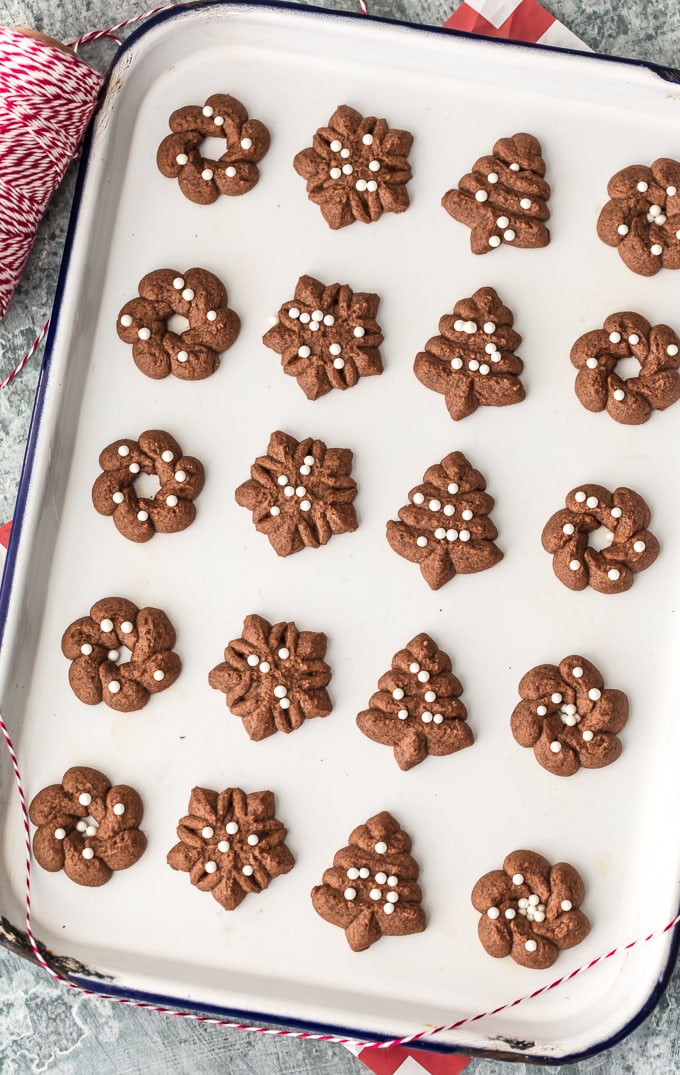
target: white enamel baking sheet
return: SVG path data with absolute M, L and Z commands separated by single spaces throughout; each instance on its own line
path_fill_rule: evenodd
M 93 138 L 39 420 L 0 662 L 2 711 L 14 734 L 30 797 L 74 764 L 89 764 L 140 789 L 149 849 L 139 864 L 96 891 L 35 869 L 34 932 L 55 952 L 75 958 L 124 989 L 394 1037 L 493 1008 L 671 920 L 678 905 L 678 633 L 680 502 L 676 491 L 679 406 L 634 429 L 586 412 L 574 397 L 570 344 L 612 311 L 630 309 L 678 328 L 680 273 L 638 278 L 594 234 L 609 175 L 626 165 L 678 153 L 678 88 L 643 68 L 310 12 L 218 4 L 166 17 L 135 37 L 114 68 Z M 273 788 L 297 863 L 294 870 L 230 914 L 164 863 L 192 786 Z M 251 611 L 328 633 L 334 712 L 292 734 L 253 744 L 206 677 Z M 232 495 L 276 428 L 354 450 L 360 528 L 281 561 Z M 450 1044 L 557 1058 L 590 1049 L 618 1033 L 642 1008 L 666 969 L 672 938 L 668 935 L 541 998 L 445 1036 Z M 429 924 L 425 934 L 380 942 L 358 956 L 312 909 L 309 892 L 353 827 L 383 808 L 392 811 L 413 837 Z M 479 944 L 469 893 L 476 879 L 517 847 L 576 864 L 585 879 L 591 936 L 544 974 L 489 958 Z M 143 377 L 115 333 L 116 315 L 146 271 L 202 265 L 223 277 L 244 329 L 213 378 L 199 383 Z M 574 652 L 589 656 L 632 703 L 621 759 L 610 768 L 561 779 L 546 773 L 510 735 L 509 720 L 524 671 Z M 414 132 L 412 205 L 405 214 L 331 233 L 290 163 L 341 102 Z M 70 691 L 59 641 L 66 626 L 107 594 L 165 608 L 176 626 L 184 670 L 177 684 L 132 715 L 84 706 Z M 311 403 L 260 339 L 302 273 L 381 294 L 385 373 Z M 417 569 L 390 551 L 383 530 L 428 466 L 454 450 L 461 450 L 486 474 L 505 558 L 499 566 L 430 592 Z M 422 387 L 412 373 L 413 358 L 457 300 L 491 284 L 514 312 L 525 366 L 526 402 L 452 423 L 441 398 Z M 398 647 L 425 630 L 453 657 L 476 739 L 474 748 L 400 772 L 390 751 L 361 736 L 354 723 Z M 626 595 L 571 593 L 556 580 L 540 542 L 541 526 L 580 482 L 633 486 L 649 500 L 662 554 Z M 151 427 L 167 428 L 206 465 L 207 479 L 191 529 L 137 547 L 90 506 L 100 449 Z M 553 190 L 550 247 L 537 251 L 501 249 L 482 259 L 469 253 L 469 231 L 444 214 L 439 198 L 501 136 L 530 130 L 541 139 Z M 154 166 L 171 111 L 215 92 L 231 92 L 272 129 L 272 144 L 253 192 L 206 207 L 192 205 Z M 22 825 L 6 765 L 2 806 L 2 912 L 20 924 L 23 904 Z

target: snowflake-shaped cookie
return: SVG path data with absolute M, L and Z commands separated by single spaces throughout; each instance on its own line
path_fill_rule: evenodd
M 376 815 L 351 832 L 348 845 L 335 854 L 332 867 L 325 870 L 321 884 L 312 889 L 311 897 L 316 912 L 327 921 L 344 929 L 346 938 L 353 952 L 365 950 L 382 936 L 401 936 L 424 931 L 426 923 L 421 903 L 421 891 L 417 881 L 419 870 L 418 864 L 410 854 L 412 840 L 387 811 Z
M 314 400 L 335 388 L 343 390 L 356 384 L 360 377 L 383 373 L 383 367 L 379 348 L 384 338 L 376 319 L 380 299 L 376 294 L 355 292 L 346 284 L 325 285 L 307 274 L 299 279 L 293 300 L 284 303 L 279 312 L 278 323 L 264 335 L 263 342 L 281 355 L 281 364 L 285 373 L 295 377 L 308 398 Z
M 251 511 L 257 531 L 265 534 L 278 555 L 284 557 L 308 547 L 316 548 L 328 542 L 332 535 L 353 531 L 359 526 L 353 502 L 357 494 L 357 486 L 351 475 L 353 454 L 350 449 L 328 448 L 322 441 L 309 438 L 299 441 L 284 432 L 278 431 L 271 435 L 266 456 L 258 457 L 251 467 L 251 477 L 236 489 L 235 496 L 237 503 Z
M 380 677 L 378 690 L 370 699 L 369 708 L 358 715 L 357 724 L 361 731 L 374 741 L 393 747 L 395 759 L 402 770 L 408 770 L 425 759 L 428 754 L 439 756 L 448 755 L 473 744 L 474 737 L 466 721 L 467 711 L 460 699 L 462 684 L 452 672 L 451 660 L 426 633 L 421 633 L 411 640 L 406 647 L 395 654 L 390 671 Z
M 189 873 L 192 884 L 202 891 L 208 891 L 225 910 L 234 910 L 249 893 L 258 893 L 267 888 L 271 880 L 290 871 L 296 862 L 284 841 L 288 831 L 275 815 L 275 798 L 271 791 L 247 793 L 238 788 L 228 788 L 220 792 L 196 786 L 191 793 L 187 815 L 179 821 L 177 832 L 180 841 L 167 854 L 167 862 L 174 869 Z
M 600 239 L 609 246 L 616 247 L 622 260 L 632 271 L 645 276 L 655 275 L 661 268 L 680 269 L 680 161 L 660 157 L 649 167 L 642 165 L 632 165 L 618 172 L 610 179 L 607 189 L 610 199 L 601 210 L 597 224 L 597 232 Z
M 357 221 L 368 223 L 376 220 L 385 212 L 401 213 L 409 207 L 409 198 L 405 185 L 412 177 L 411 167 L 407 159 L 414 137 L 407 131 L 390 129 L 386 120 L 371 116 L 365 117 L 348 105 L 340 105 L 332 115 L 327 127 L 322 127 L 314 134 L 312 146 L 298 153 L 294 159 L 295 170 L 306 180 L 309 199 L 319 205 L 324 218 L 332 229 L 338 229 Z
M 552 865 L 541 855 L 528 850 L 517 850 L 506 856 L 502 867 L 485 874 L 475 885 L 471 895 L 472 904 L 481 915 L 478 925 L 478 937 L 489 955 L 500 958 L 510 955 L 515 962 L 527 968 L 546 969 L 554 963 L 560 951 L 576 946 L 588 935 L 590 928 L 589 920 L 580 909 L 585 893 L 583 882 L 575 868 L 566 862 Z
M 511 719 L 511 727 L 514 738 L 522 747 L 531 747 L 539 764 L 556 775 L 571 776 L 581 767 L 598 768 L 611 764 L 620 756 L 622 746 L 617 734 L 625 726 L 628 715 L 628 701 L 624 692 L 616 689 L 605 689 L 602 674 L 589 660 L 573 654 L 556 666 L 547 664 L 537 666 L 524 675 L 519 685 L 521 701 L 514 709 Z
M 454 306 L 453 314 L 444 315 L 439 322 L 440 335 L 431 338 L 426 344 L 425 351 L 418 354 L 414 363 L 414 373 L 425 386 L 444 395 L 447 409 L 454 420 L 462 419 L 475 411 L 479 405 L 504 406 L 520 402 L 525 398 L 525 390 L 519 378 L 524 363 L 514 352 L 521 342 L 521 337 L 513 329 L 513 316 L 492 287 L 484 287 L 477 290 L 471 298 L 461 300 Z
M 399 522 L 391 520 L 387 522 L 387 539 L 393 550 L 406 559 L 419 565 L 422 575 L 432 589 L 438 589 L 458 573 L 473 573 L 492 567 L 503 558 L 503 552 L 493 543 L 498 533 L 489 515 L 496 501 L 485 491 L 486 483 L 482 474 L 471 465 L 462 453 L 454 452 L 445 457 L 440 463 L 428 468 L 421 484 L 409 491 L 409 504 L 399 509 Z
M 258 741 L 280 731 L 288 733 L 300 727 L 304 720 L 319 716 L 325 717 L 332 711 L 332 704 L 326 689 L 331 677 L 331 671 L 324 659 L 327 646 L 327 636 L 321 632 L 299 631 L 293 622 L 282 622 L 272 625 L 260 615 L 249 615 L 244 621 L 242 637 L 230 642 L 224 652 L 224 662 L 217 665 L 209 674 L 209 682 L 212 687 L 224 693 L 231 712 L 242 718 L 244 727 L 251 739 Z

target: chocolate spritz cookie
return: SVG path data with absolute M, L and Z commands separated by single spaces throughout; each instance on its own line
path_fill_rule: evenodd
M 448 191 L 442 198 L 442 205 L 451 216 L 471 229 L 470 243 L 473 254 L 484 254 L 504 243 L 515 247 L 536 248 L 548 245 L 550 234 L 545 224 L 550 215 L 547 204 L 551 190 L 545 178 L 546 167 L 539 140 L 527 133 L 520 133 L 497 141 L 491 154 L 476 161 L 471 172 L 462 177 L 458 187 Z
M 136 542 L 146 542 L 156 533 L 174 533 L 186 529 L 194 520 L 197 511 L 192 501 L 202 490 L 204 483 L 204 469 L 198 458 L 183 455 L 180 445 L 169 433 L 159 430 L 147 430 L 137 440 L 125 439 L 114 441 L 100 453 L 99 462 L 102 472 L 94 483 L 92 494 L 93 505 L 100 514 L 112 516 L 115 526 L 124 537 Z M 135 482 L 140 474 L 156 475 L 161 485 L 153 497 L 137 497 Z
M 100 600 L 93 605 L 88 616 L 78 619 L 68 627 L 63 636 L 61 645 L 64 656 L 70 660 L 69 681 L 76 696 L 86 704 L 93 705 L 102 701 L 117 712 L 130 712 L 143 708 L 151 695 L 165 690 L 175 682 L 181 671 L 181 661 L 173 649 L 176 639 L 175 631 L 164 611 L 149 607 L 140 609 L 127 599 L 111 597 Z M 123 650 L 129 651 L 129 660 L 124 660 Z
M 311 896 L 314 908 L 325 920 L 344 929 L 346 938 L 353 952 L 363 951 L 383 936 L 402 936 L 423 931 L 427 925 L 421 903 L 421 891 L 417 881 L 420 868 L 410 853 L 412 840 L 388 812 L 381 812 L 351 832 L 348 845 L 335 854 L 332 867 L 325 870 L 321 884 L 312 889 Z
M 565 499 L 565 507 L 552 515 L 542 532 L 542 543 L 545 550 L 553 556 L 553 570 L 558 579 L 571 590 L 583 590 L 589 585 L 598 592 L 612 594 L 624 592 L 632 586 L 635 574 L 649 567 L 657 558 L 660 548 L 656 537 L 647 529 L 651 520 L 650 510 L 640 495 L 625 487 L 617 488 L 613 494 L 603 486 L 587 484 L 572 489 Z M 596 533 L 604 544 L 598 548 L 588 543 Z
M 115 871 L 123 870 L 135 864 L 145 851 L 148 842 L 139 828 L 143 813 L 142 801 L 134 789 L 126 785 L 112 786 L 107 777 L 99 771 L 85 766 L 69 768 L 62 778 L 62 783 L 48 786 L 36 795 L 29 806 L 29 818 L 37 828 L 32 845 L 36 861 L 46 870 L 52 872 L 63 870 L 72 881 L 83 886 L 96 887 L 105 884 Z
M 228 305 L 227 291 L 219 279 L 205 269 L 193 268 L 182 274 L 173 269 L 161 269 L 150 272 L 139 282 L 139 297 L 127 302 L 120 311 L 117 322 L 118 337 L 131 346 L 135 365 L 148 377 L 161 380 L 171 374 L 183 380 L 197 380 L 207 378 L 218 369 L 220 355 L 232 346 L 240 331 L 240 318 Z M 176 314 L 189 323 L 184 331 L 176 332 L 170 326 L 171 320 Z
M 442 316 L 439 322 L 439 335 L 431 338 L 415 359 L 414 372 L 421 383 L 444 396 L 448 412 L 455 421 L 471 414 L 481 405 L 499 407 L 521 402 L 526 396 L 519 376 L 523 369 L 523 361 L 514 353 L 522 338 L 513 330 L 513 313 L 502 303 L 494 288 L 484 287 L 477 290 L 472 297 L 461 300 L 454 306 L 453 313 Z
M 438 589 L 458 573 L 474 573 L 492 567 L 503 558 L 503 552 L 493 543 L 498 533 L 489 515 L 496 501 L 486 491 L 486 482 L 482 474 L 472 466 L 461 452 L 453 452 L 425 472 L 422 482 L 409 492 L 409 503 L 399 510 L 399 521 L 390 520 L 387 524 L 387 540 L 396 553 L 419 566 L 424 579 L 432 589 Z
M 264 156 L 270 146 L 270 135 L 266 126 L 258 120 L 249 119 L 247 111 L 241 102 L 230 95 L 214 94 L 208 98 L 203 106 L 191 105 L 179 108 L 170 115 L 169 123 L 172 133 L 164 138 L 157 151 L 157 164 L 160 171 L 166 178 L 176 178 L 183 194 L 193 202 L 204 205 L 213 203 L 221 195 L 242 195 L 252 189 L 260 179 L 257 164 Z M 205 139 L 224 139 L 224 152 L 216 159 L 205 158 L 201 149 Z
M 357 530 L 358 522 L 353 502 L 357 494 L 357 486 L 351 475 L 353 454 L 350 449 L 328 448 L 322 441 L 310 438 L 299 441 L 284 432 L 278 431 L 271 435 L 266 455 L 257 458 L 251 468 L 251 477 L 236 489 L 235 496 L 237 503 L 251 511 L 256 530 L 266 535 L 277 554 L 284 557 L 308 547 L 316 548 L 327 543 L 333 534 L 340 534 Z
M 376 742 L 393 747 L 395 760 L 401 769 L 407 771 L 430 755 L 441 756 L 451 754 L 473 744 L 474 737 L 467 723 L 467 709 L 460 699 L 462 685 L 453 672 L 450 658 L 426 633 L 421 633 L 394 655 L 390 671 L 382 675 L 378 683 L 379 690 L 371 696 L 368 709 L 357 715 L 357 725 L 364 734 Z
M 536 759 L 542 767 L 559 776 L 571 776 L 581 767 L 594 769 L 609 765 L 619 757 L 622 747 L 617 733 L 625 726 L 628 716 L 628 699 L 622 690 L 605 688 L 602 675 L 592 663 L 582 656 L 570 655 L 560 662 L 559 666 L 545 664 L 534 667 L 522 677 L 519 686 L 520 701 L 511 715 L 511 730 L 516 741 L 523 747 L 533 748 Z
M 248 894 L 263 892 L 274 878 L 287 873 L 293 868 L 295 861 L 285 842 L 287 830 L 275 814 L 275 798 L 271 791 L 246 793 L 239 788 L 228 788 L 219 793 L 211 789 L 196 787 L 191 792 L 187 816 L 180 819 L 177 829 L 179 841 L 167 854 L 167 862 L 173 869 L 189 873 L 192 884 L 202 891 L 208 891 L 225 910 L 234 910 Z
M 531 969 L 548 969 L 556 960 L 560 951 L 573 947 L 583 941 L 590 931 L 590 923 L 580 907 L 585 895 L 583 881 L 574 867 L 566 862 L 552 865 L 542 856 L 532 851 L 518 850 L 506 856 L 502 867 L 485 874 L 474 886 L 471 896 L 473 907 L 481 913 L 478 925 L 478 935 L 483 946 L 489 955 L 500 958 L 510 955 L 516 963 Z
M 601 210 L 597 224 L 597 234 L 604 243 L 617 249 L 622 260 L 633 272 L 646 276 L 653 276 L 662 268 L 680 269 L 680 161 L 660 157 L 649 167 L 642 165 L 632 165 L 618 172 L 608 181 L 607 192 L 610 199 Z
M 305 719 L 328 716 L 333 708 L 326 688 L 331 678 L 331 671 L 325 660 L 328 637 L 322 632 L 299 631 L 295 623 L 283 622 L 272 625 L 260 615 L 249 615 L 245 619 L 241 638 L 231 641 L 224 652 L 224 660 L 209 672 L 209 686 L 226 694 L 226 702 L 232 713 L 242 718 L 244 727 L 251 739 L 257 741 L 272 735 L 277 731 L 288 733 L 300 727 Z
M 297 154 L 293 162 L 295 170 L 306 180 L 309 199 L 320 207 L 322 215 L 332 229 L 338 229 L 358 221 L 366 223 L 376 221 L 384 212 L 401 213 L 409 207 L 409 197 L 406 186 L 413 174 L 407 158 L 414 138 L 409 132 L 389 128 L 386 120 L 371 116 L 365 117 L 348 105 L 340 105 L 330 118 L 328 126 L 319 128 L 313 137 L 313 145 Z
M 346 284 L 326 285 L 306 274 L 297 283 L 294 299 L 283 304 L 278 315 L 278 322 L 263 337 L 263 343 L 281 355 L 281 364 L 285 373 L 296 378 L 307 398 L 314 400 L 336 388 L 342 390 L 354 386 L 362 376 L 381 374 L 383 367 L 379 348 L 384 338 L 379 324 L 375 320 L 380 300 L 377 294 L 355 292 Z
M 603 328 L 585 333 L 571 347 L 571 362 L 578 370 L 575 385 L 576 395 L 585 408 L 593 412 L 607 411 L 612 418 L 623 424 L 640 424 L 647 421 L 653 410 L 663 411 L 680 398 L 680 338 L 672 329 L 663 324 L 652 327 L 646 319 L 637 313 L 623 312 L 610 315 L 604 322 Z M 617 371 L 618 362 L 633 357 L 639 364 L 639 374 L 623 379 Z

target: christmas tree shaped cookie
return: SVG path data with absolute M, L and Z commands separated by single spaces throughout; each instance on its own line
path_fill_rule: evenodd
M 420 868 L 410 853 L 412 840 L 388 812 L 384 811 L 370 818 L 365 824 L 354 829 L 350 835 L 348 845 L 335 854 L 332 867 L 324 871 L 321 885 L 312 888 L 311 899 L 316 912 L 327 921 L 344 929 L 347 940 L 353 951 L 363 951 L 383 936 L 401 936 L 424 931 L 426 924 L 424 912 L 421 906 L 421 891 L 417 881 Z
M 472 297 L 461 300 L 454 306 L 453 313 L 445 315 L 439 321 L 440 335 L 431 338 L 426 344 L 425 351 L 418 354 L 414 363 L 414 371 L 419 380 L 428 388 L 444 395 L 447 408 L 452 418 L 458 420 L 470 415 L 480 406 L 504 406 L 520 402 L 526 397 L 519 375 L 523 368 L 523 362 L 514 352 L 521 342 L 521 337 L 513 330 L 513 313 L 502 303 L 494 288 L 484 287 L 477 290 Z
M 498 533 L 489 515 L 496 501 L 485 491 L 486 483 L 482 474 L 472 466 L 461 452 L 449 453 L 440 463 L 427 469 L 420 484 L 410 491 L 408 504 L 399 509 L 399 521 L 390 520 L 387 524 L 387 539 L 393 550 L 406 559 L 419 565 L 422 575 L 432 589 L 438 589 L 458 573 L 473 573 L 492 567 L 503 558 L 503 552 L 493 543 Z
M 357 724 L 361 731 L 372 740 L 393 747 L 395 759 L 402 770 L 408 770 L 425 759 L 428 754 L 446 756 L 473 744 L 474 737 L 466 722 L 467 711 L 460 699 L 462 684 L 452 672 L 451 660 L 426 633 L 421 633 L 411 640 L 406 647 L 395 654 L 390 671 L 380 677 L 378 691 L 372 695 L 368 709 L 358 715 Z
M 547 246 L 550 236 L 544 222 L 551 216 L 547 204 L 551 188 L 544 178 L 546 169 L 539 141 L 531 134 L 519 133 L 509 138 L 503 138 L 495 143 L 492 154 L 476 161 L 471 172 L 462 177 L 458 187 L 447 192 L 442 199 L 442 205 L 453 218 L 471 228 L 471 249 L 474 254 L 483 254 L 505 243 L 516 247 L 533 248 Z

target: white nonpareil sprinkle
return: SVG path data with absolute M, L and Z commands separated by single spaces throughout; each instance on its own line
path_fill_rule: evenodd
M 573 524 L 567 523 L 562 528 L 563 533 L 569 536 L 573 535 L 575 531 L 575 528 Z
M 342 169 L 336 166 L 331 168 L 329 174 L 331 179 L 339 179 L 342 174 Z
M 503 229 L 507 227 L 509 223 L 509 219 L 505 216 L 502 216 L 497 219 L 496 223 L 498 227 Z
M 288 659 L 290 655 L 290 651 L 287 647 L 283 647 L 278 650 L 278 654 L 277 654 L 280 659 L 284 660 Z
M 120 682 L 113 680 L 108 685 L 108 689 L 111 694 L 116 694 L 121 691 L 121 686 Z
M 287 689 L 285 685 L 281 684 L 275 686 L 273 694 L 277 698 L 282 698 L 286 697 L 287 693 Z
M 225 122 L 225 118 L 221 116 L 217 116 L 213 118 L 213 123 L 218 126 L 223 126 Z
M 560 741 L 555 740 L 550 743 L 550 748 L 551 752 L 556 754 L 561 752 L 562 747 Z
M 347 887 L 344 891 L 344 898 L 349 901 L 355 900 L 357 894 L 356 890 L 352 887 Z
M 173 493 L 166 498 L 166 503 L 168 507 L 176 507 L 178 503 L 178 498 Z
M 259 666 L 259 671 L 265 674 L 269 672 L 271 667 L 268 661 L 262 661 Z
M 252 876 L 254 871 L 252 865 L 247 864 L 242 867 L 242 871 L 243 875 L 248 877 Z
M 144 510 L 140 510 L 137 514 L 137 519 L 141 522 L 146 522 L 149 517 L 148 513 Z
M 532 939 L 528 939 L 525 943 L 525 949 L 529 952 L 535 952 L 537 949 L 537 942 Z
M 620 577 L 620 570 L 613 568 L 607 572 L 608 579 L 612 581 L 617 581 Z
M 498 177 L 497 173 L 492 172 L 487 175 L 487 177 L 488 181 L 492 184 L 494 184 L 498 182 Z
M 173 461 L 174 457 L 173 451 L 168 450 L 164 450 L 161 456 L 162 461 L 167 463 Z
M 509 169 L 513 171 L 520 171 L 520 165 L 517 163 L 512 163 L 509 165 Z
M 123 493 L 120 491 L 118 491 L 113 494 L 112 499 L 115 504 L 122 504 L 125 498 Z
M 162 682 L 165 677 L 165 672 L 160 669 L 156 669 L 153 673 L 153 679 L 157 682 Z
M 375 846 L 375 852 L 378 854 L 383 854 L 387 852 L 387 844 L 383 841 L 379 841 Z
M 423 534 L 416 539 L 416 543 L 418 547 L 426 547 L 428 543 L 427 538 Z
M 640 342 L 640 338 L 638 334 L 634 333 L 628 336 L 628 341 L 631 346 L 635 346 Z
M 178 361 L 182 363 L 186 362 L 188 359 L 188 352 L 184 350 L 178 352 L 177 357 Z
M 117 816 L 121 816 L 125 813 L 126 809 L 125 804 L 120 802 L 113 805 L 113 813 Z
M 251 846 L 257 846 L 259 843 L 259 837 L 256 833 L 251 833 L 247 838 L 247 843 Z
M 242 139 L 241 140 L 240 145 L 242 149 L 247 150 L 252 149 L 252 140 L 247 137 Z
M 409 671 L 413 674 L 415 674 L 420 671 L 420 664 L 416 662 L 412 662 L 409 666 Z
M 508 920 L 513 920 L 516 916 L 516 911 L 512 908 L 508 908 L 504 913 L 505 918 Z
M 188 157 L 186 153 L 181 153 L 176 156 L 175 160 L 178 165 L 183 166 L 188 163 Z
M 545 716 L 547 713 L 547 707 L 544 705 L 538 705 L 536 711 L 537 715 L 541 716 Z
M 111 619 L 105 618 L 100 622 L 100 627 L 103 632 L 108 633 L 113 630 L 113 623 Z
M 209 181 L 213 179 L 214 174 L 212 170 L 206 167 L 201 174 L 201 178 L 205 181 Z
M 208 321 L 213 322 L 217 319 L 217 312 L 214 310 L 210 310 L 206 312 L 206 317 Z
M 400 700 L 404 698 L 404 689 L 397 687 L 392 692 L 392 697 L 396 700 Z
M 576 678 L 581 678 L 583 675 L 583 668 L 579 666 L 575 666 L 572 670 L 572 675 Z
M 616 506 L 611 509 L 611 516 L 614 518 L 621 518 L 622 514 L 622 509 Z
M 441 502 L 436 499 L 432 499 L 429 503 L 429 509 L 434 512 L 441 510 Z
M 370 870 L 366 867 L 362 867 L 359 871 L 359 877 L 363 879 L 367 879 L 370 875 Z
M 569 566 L 570 570 L 575 571 L 579 570 L 581 566 L 580 561 L 574 559 L 570 561 Z
M 392 914 L 394 912 L 394 908 L 393 904 L 390 903 L 386 903 L 382 908 L 384 913 L 388 915 Z
M 527 210 L 531 209 L 532 204 L 530 198 L 521 198 L 519 203 L 521 208 Z
M 230 165 L 224 170 L 228 178 L 234 178 L 236 175 L 236 168 Z
M 501 245 L 501 241 L 500 237 L 496 235 L 492 235 L 488 240 L 489 246 L 496 248 Z
M 638 553 L 644 552 L 646 548 L 645 541 L 639 540 L 634 542 L 633 547 L 634 551 Z
M 447 491 L 452 495 L 458 494 L 459 488 L 458 483 L 450 483 L 447 488 Z
M 259 664 L 260 659 L 258 655 L 254 654 L 249 654 L 247 658 L 247 662 L 249 666 L 253 667 Z
M 94 850 L 89 847 L 85 847 L 82 852 L 82 857 L 87 860 L 90 860 L 94 858 Z
M 107 657 L 109 661 L 115 662 L 119 660 L 120 654 L 117 649 L 113 649 L 108 652 Z
M 584 491 L 580 490 L 575 493 L 574 498 L 576 502 L 581 503 L 586 502 L 586 494 Z
M 239 827 L 238 823 L 234 821 L 230 821 L 225 825 L 225 829 L 228 835 L 233 835 L 239 831 Z
M 661 244 L 656 243 L 651 246 L 651 253 L 656 256 L 660 256 L 663 252 L 663 248 Z
M 455 358 L 451 360 L 451 367 L 455 370 L 461 370 L 464 364 L 463 359 L 459 357 L 455 357 Z
M 373 145 L 374 140 L 374 136 L 370 133 L 365 133 L 362 138 L 362 143 L 367 146 Z
M 480 189 L 475 193 L 475 199 L 479 202 L 485 202 L 488 198 L 488 194 L 486 190 Z
M 284 710 L 290 709 L 291 703 L 289 697 L 285 697 L 279 700 L 279 707 Z
M 678 354 L 679 349 L 677 345 L 673 344 L 669 344 L 666 349 L 666 352 L 669 356 L 674 357 Z
M 601 697 L 601 691 L 597 688 L 591 688 L 588 692 L 588 696 L 590 700 L 595 701 L 599 700 Z
M 137 335 L 140 340 L 145 341 L 150 339 L 151 333 L 150 329 L 146 327 L 141 327 L 138 331 Z
M 92 798 L 91 794 L 85 792 L 80 794 L 78 800 L 80 805 L 88 807 L 92 802 Z
M 628 234 L 629 229 L 627 225 L 622 223 L 618 226 L 617 231 L 622 237 Z
M 508 229 L 504 231 L 503 237 L 506 241 L 511 242 L 516 238 L 516 232 L 512 229 Z
M 592 509 L 597 508 L 599 504 L 598 498 L 594 496 L 589 496 L 586 501 L 586 506 Z
M 498 907 L 492 906 L 487 911 L 487 916 L 493 920 L 497 919 L 500 915 L 500 911 Z
M 407 709 L 401 709 L 397 711 L 397 715 L 400 720 L 404 720 L 408 718 L 409 714 Z
M 625 393 L 623 389 L 617 389 L 613 392 L 613 396 L 616 401 L 622 401 L 625 397 Z
M 61 828 L 57 828 L 54 832 L 54 837 L 59 840 L 65 839 L 66 833 L 65 829 Z
M 621 340 L 621 333 L 614 331 L 610 333 L 609 338 L 610 342 L 615 343 L 619 343 Z
M 84 643 L 80 648 L 81 654 L 85 656 L 89 656 L 93 651 L 93 647 L 88 643 Z
M 641 181 L 637 183 L 637 190 L 642 193 L 646 192 L 648 189 L 648 185 L 645 181 Z
M 596 369 L 598 366 L 598 359 L 594 357 L 589 357 L 586 361 L 586 366 L 591 369 Z
M 560 906 L 562 911 L 567 912 L 572 909 L 572 902 L 568 900 L 562 900 Z
M 551 699 L 551 700 L 554 704 L 558 704 L 562 702 L 562 696 L 561 694 L 556 692 L 552 694 Z
M 512 880 L 513 884 L 518 886 L 524 884 L 524 877 L 521 873 L 517 873 L 513 875 Z
M 201 834 L 204 839 L 211 839 L 214 835 L 214 829 L 210 826 L 205 826 L 202 830 Z

